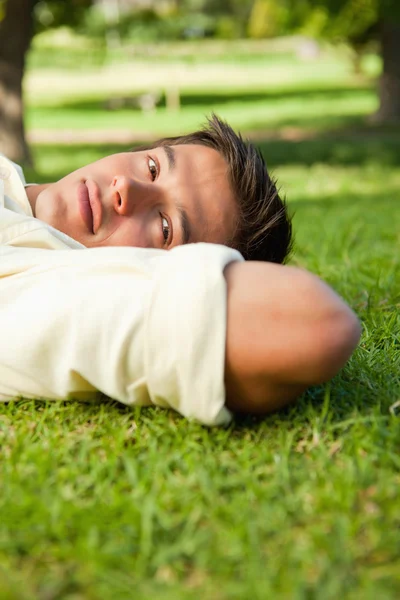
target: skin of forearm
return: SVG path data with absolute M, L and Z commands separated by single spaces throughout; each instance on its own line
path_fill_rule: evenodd
M 260 413 L 270 412 L 293 400 L 311 385 L 327 381 L 338 372 L 348 359 L 359 341 L 360 325 L 355 315 L 337 294 L 315 276 L 301 269 L 269 263 L 247 263 L 231 263 L 225 270 L 227 285 L 227 324 L 225 370 L 226 405 L 234 411 Z

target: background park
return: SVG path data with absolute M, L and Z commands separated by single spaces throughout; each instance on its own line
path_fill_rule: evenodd
M 400 10 L 395 0 L 164 0 L 40 1 L 0 0 L 0 151 L 24 164 L 28 181 L 51 182 L 82 165 L 147 140 L 194 130 L 212 110 L 259 144 L 269 168 L 278 177 L 294 216 L 295 248 L 291 262 L 316 272 L 344 297 L 363 321 L 362 342 L 347 366 L 331 383 L 309 390 L 295 406 L 264 419 L 239 419 L 226 430 L 209 430 L 169 412 L 153 409 L 131 410 L 106 399 L 95 405 L 21 400 L 0 406 L 0 598 L 5 600 L 174 599 L 358 599 L 398 599 L 400 592 L 400 205 Z

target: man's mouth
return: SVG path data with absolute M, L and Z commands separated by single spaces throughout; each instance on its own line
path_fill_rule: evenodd
M 82 218 L 90 233 L 96 234 L 101 225 L 102 217 L 102 207 L 99 194 L 99 189 L 96 183 L 87 179 L 86 181 L 80 183 L 77 191 L 79 210 Z

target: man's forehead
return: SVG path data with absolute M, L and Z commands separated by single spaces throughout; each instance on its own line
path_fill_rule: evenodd
M 219 151 L 211 147 L 201 144 L 191 144 L 177 144 L 170 147 L 175 149 L 179 155 L 198 156 L 204 158 L 210 158 L 214 159 L 218 157 L 222 160 L 224 160 L 222 156 Z
M 226 161 L 218 150 L 202 144 L 174 144 L 163 143 L 159 145 L 135 149 L 128 152 L 118 153 L 111 155 L 112 157 L 125 156 L 128 154 L 147 154 L 148 152 L 155 151 L 158 153 L 165 153 L 169 161 L 176 161 L 177 157 L 200 160 L 204 161 L 208 160 L 213 161 L 217 161 L 221 164 L 227 165 Z
M 237 222 L 237 206 L 228 176 L 228 166 L 225 160 L 217 150 L 208 147 L 192 144 L 187 146 L 181 145 L 175 147 L 177 151 L 176 156 L 177 165 L 182 164 L 182 178 L 191 188 L 191 206 L 188 207 L 191 221 L 195 223 L 193 229 L 194 237 L 193 241 L 210 241 L 216 243 L 225 243 L 232 238 Z
M 214 179 L 218 177 L 223 178 L 228 181 L 228 165 L 220 153 L 215 149 L 200 145 L 192 144 L 180 145 L 172 146 L 171 148 L 175 156 L 175 163 L 178 169 L 189 171 L 190 175 L 197 178 L 198 182 L 204 185 L 205 181 L 211 177 Z

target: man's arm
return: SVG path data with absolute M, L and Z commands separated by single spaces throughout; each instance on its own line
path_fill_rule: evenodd
M 329 378 L 344 364 L 359 339 L 359 327 L 355 316 L 333 292 L 315 277 L 297 269 L 264 263 L 236 262 L 241 257 L 230 249 L 209 244 L 192 244 L 167 251 L 131 248 L 97 248 L 76 252 L 24 248 L 0 247 L 0 400 L 17 396 L 51 398 L 90 398 L 98 391 L 128 405 L 154 404 L 175 409 L 185 416 L 209 425 L 227 424 L 230 417 L 224 403 L 234 411 L 266 412 L 287 403 L 309 385 Z
M 284 405 L 295 398 L 311 385 L 330 380 L 346 362 L 355 348 L 360 338 L 360 324 L 351 309 L 325 284 L 315 276 L 297 268 L 266 263 L 253 262 L 243 263 L 236 262 L 227 266 L 225 270 L 228 291 L 226 353 L 225 368 L 226 406 L 236 412 L 267 413 Z

